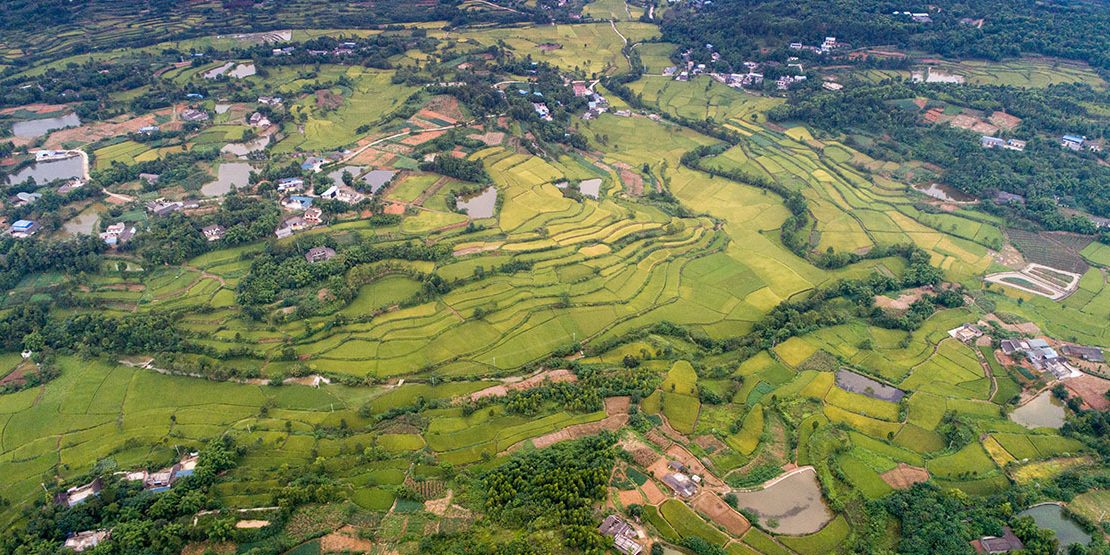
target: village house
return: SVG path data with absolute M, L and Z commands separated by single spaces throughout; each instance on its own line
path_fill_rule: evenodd
M 254 127 L 267 128 L 271 126 L 270 120 L 259 112 L 254 112 L 248 120 L 248 124 Z
M 24 238 L 33 236 L 37 231 L 37 225 L 34 221 L 26 220 L 18 220 L 12 224 L 9 232 L 12 237 L 17 238 Z
M 303 189 L 304 185 L 304 180 L 300 178 L 281 178 L 277 184 L 277 190 L 280 192 L 284 192 L 299 191 Z
M 679 461 L 671 461 L 668 466 L 674 472 L 666 474 L 661 480 L 672 489 L 674 493 L 684 498 L 688 498 L 694 495 L 697 491 L 697 482 L 701 480 L 696 476 L 689 476 L 684 473 L 685 467 Z
M 282 208 L 283 207 L 290 210 L 306 210 L 312 206 L 313 199 L 306 196 L 298 196 L 294 195 L 286 198 L 281 201 Z
M 331 260 L 337 253 L 331 248 L 323 246 L 318 246 L 308 250 L 305 255 L 306 260 L 310 263 L 314 263 Z
M 160 130 L 158 126 L 144 126 L 139 129 L 137 133 L 144 134 L 151 134 Z
M 310 227 L 308 223 L 300 216 L 293 216 L 283 221 L 282 222 L 275 231 L 275 235 L 279 238 L 285 238 L 290 236 L 294 233 Z
M 55 504 L 69 506 L 71 507 L 84 502 L 90 497 L 98 495 L 103 488 L 103 482 L 99 477 L 87 484 L 70 488 L 65 492 L 56 494 L 53 500 Z
M 31 204 L 43 196 L 41 193 L 18 192 L 12 197 L 11 202 L 16 206 L 23 206 Z
M 964 324 L 964 325 L 948 331 L 948 334 L 959 341 L 966 343 L 973 341 L 984 334 L 982 330 L 975 326 L 970 324 Z
M 632 526 L 615 515 L 608 515 L 599 527 L 599 533 L 605 536 L 612 537 L 615 546 L 619 551 L 628 555 L 638 555 L 642 550 L 642 546 L 632 539 L 637 535 Z
M 93 547 L 110 538 L 111 530 L 91 530 L 70 534 L 66 539 L 63 546 L 76 552 L 80 552 Z
M 1023 151 L 1026 145 L 1026 141 L 1014 139 L 1004 140 L 1000 138 L 983 135 L 981 138 L 981 146 L 984 148 L 994 148 L 999 147 L 1011 150 Z
M 109 226 L 98 236 L 110 246 L 117 247 L 127 243 L 136 233 L 136 228 L 133 226 L 128 226 L 122 222 L 118 222 Z
M 152 184 L 158 183 L 160 176 L 159 174 L 143 173 L 139 173 L 139 181 L 145 181 Z
M 322 198 L 333 200 L 337 200 L 351 204 L 356 204 L 364 199 L 366 196 L 351 188 L 344 185 L 334 185 L 321 194 Z
M 313 207 L 306 210 L 302 216 L 305 221 L 306 222 L 312 225 L 316 225 L 321 223 L 323 214 L 321 209 Z
M 190 108 L 182 111 L 180 114 L 181 119 L 188 122 L 196 122 L 207 121 L 210 117 L 208 113 L 200 110 Z
M 544 103 L 540 102 L 534 102 L 533 105 L 535 111 L 543 120 L 547 121 L 551 121 L 550 112 L 548 108 Z
M 321 165 L 323 165 L 326 161 L 325 159 L 317 157 L 310 157 L 301 165 L 301 169 L 305 171 L 318 171 Z
M 843 85 L 835 82 L 829 81 L 825 81 L 822 85 L 823 88 L 830 91 L 838 91 L 843 89 Z
M 146 204 L 146 209 L 156 216 L 164 216 L 174 212 L 183 210 L 184 204 L 178 201 L 169 202 L 165 201 L 151 201 Z
M 280 97 L 262 96 L 257 99 L 260 104 L 267 105 L 277 105 L 281 103 L 283 99 Z
M 1025 197 L 1021 195 L 1011 193 L 1003 191 L 998 191 L 994 193 L 993 199 L 996 204 L 1007 204 L 1011 202 L 1021 203 L 1025 203 Z
M 226 228 L 220 225 L 216 224 L 202 228 L 202 232 L 209 242 L 213 242 L 222 238 L 226 232 Z
M 82 187 L 87 183 L 84 179 L 75 177 L 71 179 L 56 189 L 56 193 L 63 195 L 67 194 L 72 191 Z

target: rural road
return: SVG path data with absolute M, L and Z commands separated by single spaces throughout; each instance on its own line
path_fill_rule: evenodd
M 517 11 L 517 10 L 496 4 L 487 0 L 475 0 L 478 2 L 489 6 L 495 8 L 509 11 L 515 13 L 521 14 L 523 12 Z
M 611 18 L 610 22 L 613 29 L 616 34 L 621 37 L 621 38 L 627 46 L 628 43 L 628 39 L 622 35 L 615 25 L 614 19 L 613 21 Z

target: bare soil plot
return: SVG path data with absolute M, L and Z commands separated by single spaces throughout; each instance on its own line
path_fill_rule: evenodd
M 909 465 L 903 463 L 899 463 L 898 467 L 882 474 L 880 476 L 887 484 L 896 489 L 907 489 L 916 483 L 928 481 L 930 476 L 927 470 L 923 468 Z
M 715 494 L 710 492 L 703 492 L 695 498 L 693 504 L 695 509 L 709 517 L 709 521 L 724 527 L 727 532 L 734 537 L 740 537 L 747 532 L 751 525 L 745 517 L 730 507 Z
M 329 90 L 322 90 L 316 90 L 316 106 L 318 109 L 333 108 L 338 108 L 343 106 L 344 102 L 342 97 L 333 93 Z
M 356 536 L 357 530 L 351 526 L 345 526 L 340 530 L 324 536 L 321 539 L 321 551 L 328 553 L 335 552 L 369 552 L 374 548 L 375 544 L 373 541 L 361 538 Z
M 1091 409 L 1102 411 L 1110 409 L 1110 402 L 1105 395 L 1107 391 L 1110 391 L 1110 380 L 1086 374 L 1077 377 L 1064 380 L 1065 387 L 1074 394 L 1080 397 L 1087 406 Z
M 622 506 L 627 507 L 632 504 L 642 504 L 644 500 L 644 496 L 637 490 L 622 490 L 617 492 L 617 496 Z
M 1010 131 L 1015 128 L 1021 123 L 1022 119 L 1000 111 L 994 111 L 988 119 L 991 123 L 1001 129 L 1008 131 Z
M 467 138 L 479 140 L 489 146 L 497 146 L 503 143 L 505 136 L 504 132 L 489 132 L 487 133 L 479 134 L 477 133 L 468 135 Z
M 265 520 L 241 520 L 236 522 L 235 527 L 242 529 L 255 529 L 264 527 L 269 525 L 271 521 Z
M 562 430 L 531 439 L 533 444 L 536 448 L 543 448 L 565 440 L 576 439 L 598 434 L 602 431 L 617 431 L 628 421 L 628 414 L 617 414 L 609 416 L 605 419 L 595 422 L 570 426 Z
M 648 480 L 641 488 L 641 489 L 649 504 L 655 505 L 665 500 L 667 496 L 658 486 L 654 481 Z

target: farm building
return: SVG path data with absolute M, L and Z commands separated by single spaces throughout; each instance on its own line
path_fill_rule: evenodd
M 331 260 L 337 253 L 331 248 L 323 246 L 318 246 L 308 250 L 305 255 L 306 260 L 310 263 L 314 263 Z
M 24 238 L 34 235 L 37 230 L 37 225 L 34 221 L 26 220 L 18 220 L 12 224 L 10 231 L 11 236 L 17 238 Z
M 1016 537 L 1010 527 L 1004 525 L 1002 537 L 987 536 L 971 542 L 977 553 L 997 554 L 1006 553 L 1013 551 L 1023 550 L 1024 546 L 1020 539 Z
M 278 181 L 277 190 L 281 192 L 298 191 L 304 188 L 304 180 L 300 178 L 283 178 Z
M 183 203 L 176 201 L 172 202 L 160 201 L 154 201 L 146 203 L 146 208 L 155 215 L 160 216 L 164 216 L 174 212 L 181 211 L 184 207 Z
M 610 515 L 605 518 L 603 522 L 599 527 L 599 531 L 602 535 L 612 537 L 614 541 L 614 545 L 618 550 L 627 555 L 637 555 L 642 551 L 642 547 L 632 539 L 636 534 L 632 526 L 615 515 Z
M 1067 345 L 1061 347 L 1061 353 L 1067 356 L 1081 358 L 1086 361 L 1100 363 L 1106 362 L 1104 355 L 1100 349 L 1095 347 Z
M 31 204 L 43 196 L 41 193 L 18 192 L 10 201 L 16 206 L 22 206 Z
M 282 98 L 280 97 L 262 96 L 257 99 L 260 104 L 267 105 L 276 105 L 282 103 Z
M 140 181 L 145 181 L 152 184 L 158 183 L 160 176 L 159 174 L 144 173 L 140 173 L 139 176 Z
M 1004 340 L 999 344 L 1004 354 L 1011 355 L 1019 351 L 1024 352 L 1028 361 L 1037 370 L 1050 372 L 1059 379 L 1070 377 L 1076 374 L 1076 371 L 1069 366 L 1065 358 L 1061 356 L 1042 339 L 1033 339 L 1029 340 Z
M 74 177 L 56 189 L 56 193 L 60 195 L 64 195 L 83 186 L 87 183 L 84 179 Z
M 697 484 L 688 476 L 679 472 L 666 474 L 661 480 L 672 489 L 678 495 L 685 498 L 693 496 L 697 491 Z
M 969 342 L 983 335 L 983 332 L 976 326 L 969 324 L 965 324 L 947 332 L 952 337 L 962 342 Z
M 1082 137 L 1071 135 L 1064 135 L 1061 139 L 1061 146 L 1077 151 L 1081 149 L 1086 137 Z
M 63 546 L 77 552 L 79 552 L 96 546 L 102 542 L 110 538 L 111 530 L 91 530 L 70 534 L 66 539 Z
M 65 505 L 71 507 L 84 502 L 90 497 L 98 495 L 103 488 L 103 484 L 102 479 L 98 478 L 87 484 L 71 488 L 63 493 L 58 493 L 54 498 L 54 503 L 60 505 Z
M 326 161 L 325 159 L 317 157 L 310 157 L 301 165 L 301 169 L 305 171 L 317 171 L 321 165 L 323 165 Z
M 184 109 L 180 114 L 181 119 L 190 122 L 194 122 L 207 121 L 209 118 L 209 114 L 203 111 L 189 108 L 191 109 Z
M 216 224 L 217 225 L 212 225 L 202 228 L 202 232 L 208 241 L 211 242 L 218 240 L 224 236 L 226 230 L 223 226 Z
M 1024 203 L 1025 201 L 1025 197 L 1021 195 L 1011 193 L 1003 191 L 998 191 L 994 193 L 993 199 L 996 204 L 1006 204 L 1011 202 Z

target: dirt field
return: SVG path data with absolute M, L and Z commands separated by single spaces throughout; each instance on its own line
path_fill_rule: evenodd
M 655 505 L 661 502 L 667 498 L 666 494 L 659 488 L 655 482 L 650 480 L 640 487 L 649 504 Z
M 510 391 L 530 389 L 542 385 L 546 380 L 553 383 L 566 382 L 574 382 L 578 379 L 571 371 L 564 369 L 557 369 L 543 372 L 518 381 L 506 380 L 505 384 L 494 386 L 472 393 L 469 398 L 475 400 L 492 395 L 497 396 L 504 396 Z M 613 414 L 607 410 L 612 399 L 625 399 L 624 412 L 627 412 L 627 397 L 622 398 L 612 398 L 606 399 L 606 411 Z
M 712 435 L 703 435 L 694 439 L 693 442 L 707 451 L 711 453 L 718 452 L 727 448 L 725 444 Z
M 992 113 L 988 119 L 991 123 L 999 128 L 1010 131 L 1016 127 L 1021 123 L 1022 119 L 1000 111 L 997 111 Z
M 601 421 L 570 426 L 561 430 L 532 439 L 533 445 L 538 448 L 543 448 L 562 441 L 594 435 L 604 430 L 613 431 L 619 430 L 628 420 L 627 412 L 630 401 L 628 397 L 612 397 L 605 400 L 606 411 L 609 416 Z
M 898 468 L 889 471 L 880 475 L 880 476 L 887 484 L 896 489 L 907 489 L 916 483 L 924 482 L 929 479 L 929 472 L 923 468 L 908 465 L 900 462 Z
M 351 526 L 346 526 L 340 530 L 324 536 L 321 539 L 321 551 L 326 552 L 369 552 L 374 548 L 375 544 L 373 541 L 357 537 L 355 528 Z
M 344 103 L 343 98 L 333 93 L 329 90 L 316 90 L 316 108 L 335 108 L 342 107 Z
M 425 510 L 438 516 L 443 516 L 450 505 L 453 493 L 452 490 L 447 490 L 445 498 L 425 501 Z
M 1110 390 L 1110 380 L 1105 379 L 1085 374 L 1081 376 L 1067 379 L 1063 382 L 1069 391 L 1083 399 L 1085 405 L 1091 409 L 1102 411 L 1110 409 L 1110 401 L 1105 397 L 1105 393 Z
M 420 112 L 427 112 L 436 114 L 439 119 L 458 121 L 465 117 L 459 106 L 456 98 L 449 95 L 439 95 L 431 99 L 426 108 Z
M 401 140 L 400 142 L 405 145 L 416 146 L 439 137 L 440 136 L 447 132 L 443 130 L 432 131 L 411 135 Z
M 897 299 L 892 299 L 878 294 L 875 298 L 875 302 L 878 307 L 886 309 L 901 310 L 907 310 L 911 304 L 919 299 L 923 295 L 928 292 L 922 288 L 914 288 L 902 294 Z
M 739 537 L 746 533 L 751 526 L 745 517 L 730 507 L 715 494 L 708 492 L 703 492 L 696 497 L 693 504 L 696 510 L 708 516 L 711 521 L 724 527 L 733 537 Z
M 469 138 L 479 140 L 489 146 L 497 146 L 503 143 L 505 136 L 504 132 L 491 132 L 482 134 L 477 133 L 466 136 Z
M 632 504 L 642 504 L 644 500 L 642 494 L 637 490 L 624 490 L 616 492 L 619 499 L 622 506 L 626 507 Z
M 270 522 L 266 520 L 241 520 L 235 523 L 235 527 L 242 529 L 252 529 L 261 528 L 270 525 Z

